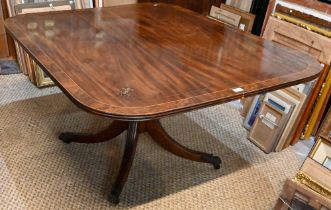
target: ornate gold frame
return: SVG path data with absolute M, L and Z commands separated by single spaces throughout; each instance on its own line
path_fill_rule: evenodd
M 33 65 L 33 67 L 35 74 L 36 83 L 37 87 L 44 87 L 54 85 L 54 82 L 48 77 L 47 76 L 45 73 L 38 64 L 34 61 L 32 61 Z
M 296 177 L 292 180 L 298 183 L 302 184 L 308 187 L 314 191 L 327 198 L 331 200 L 331 191 L 317 182 L 303 172 L 301 171 L 295 176 Z
M 315 180 L 305 173 L 304 171 L 300 170 L 297 174 L 293 180 L 294 181 L 296 182 L 304 185 L 323 196 L 331 200 L 331 189 L 330 189 L 322 184 L 321 184 L 316 180 Z M 328 141 L 323 139 L 324 138 L 319 137 L 311 150 L 308 156 L 309 159 L 310 157 L 313 161 L 313 158 L 322 142 L 323 143 L 324 143 L 330 146 L 331 146 L 331 142 Z M 314 160 L 316 163 L 322 165 L 315 160 Z M 331 170 L 330 173 L 331 175 Z
M 291 17 L 287 15 L 276 12 L 271 16 L 273 16 L 281 20 L 283 20 L 292 23 L 308 30 L 311 31 L 315 32 L 327 37 L 331 38 L 331 31 L 326 30 L 314 25 L 308 23 L 299 19 L 292 17 Z

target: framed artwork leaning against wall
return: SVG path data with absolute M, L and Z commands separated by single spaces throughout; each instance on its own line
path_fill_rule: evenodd
M 246 31 L 251 32 L 254 24 L 255 19 L 255 15 L 245 11 L 239 9 L 229 5 L 223 4 L 221 4 L 221 9 L 222 9 L 229 12 L 240 16 L 239 28 L 242 30 Z
M 26 1 L 22 0 L 7 0 L 7 5 L 9 16 L 11 17 L 24 14 L 32 13 L 47 12 L 69 10 L 87 8 L 93 8 L 93 0 L 63 0 L 57 1 L 35 0 L 30 0 Z M 27 75 L 32 83 L 39 87 L 49 86 L 54 84 L 52 81 L 42 69 L 34 62 L 32 57 L 21 47 L 19 43 L 15 42 L 16 49 L 17 53 L 17 57 L 19 65 L 23 73 Z M 54 36 L 54 33 L 52 29 L 54 27 L 53 22 L 49 20 L 45 20 L 44 25 L 37 25 L 32 23 L 28 25 L 29 33 L 33 34 L 37 32 L 38 27 L 42 27 L 45 31 L 45 36 L 48 37 Z

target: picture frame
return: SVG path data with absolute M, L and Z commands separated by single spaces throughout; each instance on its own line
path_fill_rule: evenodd
M 254 123 L 258 112 L 261 106 L 263 100 L 265 96 L 265 94 L 261 94 L 263 95 L 259 95 L 255 96 L 248 112 L 243 123 L 244 128 L 245 128 L 250 131 Z
M 31 5 L 31 6 L 26 6 L 32 8 L 32 4 L 33 5 L 36 4 L 47 4 L 49 5 L 50 3 L 54 5 L 59 4 L 56 2 L 60 2 L 64 0 L 57 1 L 39 0 L 6 0 L 7 8 L 9 16 L 10 17 L 16 16 L 17 14 L 15 10 L 15 6 L 18 5 L 22 5 L 24 4 Z M 73 2 L 74 8 L 72 9 L 77 9 L 92 8 L 94 7 L 93 2 L 93 0 L 68 0 L 72 2 Z
M 218 7 L 214 6 L 212 6 L 210 12 L 209 16 L 222 22 L 235 27 L 238 27 L 240 22 L 241 17 L 238 15 L 222 9 Z
M 248 139 L 257 146 L 263 151 L 268 154 L 268 153 L 273 152 L 275 148 L 278 143 L 280 136 L 294 108 L 290 108 L 288 112 L 279 108 L 275 103 L 270 103 L 270 100 L 267 100 L 263 102 L 259 111 L 249 134 Z
M 329 156 L 327 156 L 323 162 L 323 164 L 322 165 L 330 170 L 331 170 L 331 157 Z
M 297 209 L 309 209 L 330 210 L 331 208 L 331 201 L 325 197 L 321 196 L 316 192 L 304 185 L 294 180 L 287 179 L 284 184 L 283 189 L 278 199 L 274 208 L 273 207 L 274 210 Z
M 17 57 L 17 62 L 18 60 L 19 67 L 23 74 L 27 75 L 28 73 L 26 68 L 25 67 L 26 64 L 25 63 L 24 55 L 23 54 L 23 50 L 21 46 L 20 46 L 18 42 L 14 41 L 15 48 Z
M 250 11 L 252 6 L 253 0 L 226 0 L 226 4 L 242 10 L 248 12 Z
M 292 115 L 289 120 L 285 128 L 284 129 L 283 133 L 280 138 L 279 142 L 275 149 L 276 153 L 282 150 L 286 144 L 287 142 L 291 141 L 293 134 L 292 130 L 293 131 L 299 118 L 301 112 L 305 103 L 307 97 L 304 93 L 300 92 L 295 88 L 291 87 L 280 90 L 275 91 L 283 97 L 292 102 L 295 106 Z
M 34 67 L 35 77 L 35 82 L 37 87 L 44 87 L 54 85 L 54 83 L 51 79 L 41 68 L 35 61 L 32 61 L 33 69 Z
M 286 114 L 288 114 L 295 105 L 294 103 L 290 101 L 286 98 L 279 94 L 279 92 L 275 91 L 276 92 L 271 92 L 266 94 L 263 101 L 267 102 L 271 104 L 275 107 L 282 111 Z
M 315 136 L 313 135 L 317 134 L 312 132 L 316 129 L 314 128 L 319 125 L 321 120 L 321 118 L 320 114 L 324 112 L 329 99 L 331 86 L 331 71 L 329 71 L 326 78 L 324 83 L 321 89 L 318 97 L 315 104 L 314 109 L 308 121 L 308 125 L 307 125 L 304 133 L 305 139 L 309 139 L 310 136 Z
M 16 15 L 23 14 L 34 13 L 47 12 L 56 11 L 71 10 L 75 9 L 75 5 L 73 0 L 65 0 L 63 1 L 57 1 L 45 2 L 31 3 L 27 3 L 17 4 L 14 6 L 15 12 Z
M 255 15 L 245 11 L 241 10 L 230 5 L 225 4 L 221 4 L 221 6 L 220 8 L 227 11 L 240 16 L 239 29 L 243 30 L 244 31 L 251 32 L 254 24 L 255 19 Z
M 16 51 L 17 59 L 20 69 L 21 70 L 23 74 L 27 75 L 28 73 L 26 66 L 25 60 L 22 47 L 20 45 L 17 41 L 14 40 L 15 50 Z M 18 4 L 22 1 L 20 0 L 6 0 L 6 4 L 9 18 L 10 17 L 12 17 L 16 16 L 15 9 L 14 10 L 14 5 Z
M 325 197 L 331 200 L 331 175 L 330 170 L 326 168 L 326 167 L 309 157 L 307 157 L 300 169 L 300 170 L 296 175 L 294 179 L 297 182 L 304 185 L 312 190 Z
M 12 17 L 16 16 L 15 10 L 14 7 L 15 5 L 21 3 L 21 0 L 6 0 L 6 4 L 9 18 L 10 17 Z
M 240 114 L 242 117 L 246 117 L 251 106 L 253 102 L 254 98 L 254 96 L 250 96 L 252 97 L 248 97 L 241 100 L 242 106 L 242 110 L 241 108 Z
M 329 170 L 330 170 L 330 177 L 331 175 L 331 142 L 327 140 L 322 137 L 319 137 L 312 149 L 309 155 L 310 158 L 314 160 L 318 163 Z
M 318 131 L 317 136 L 320 136 L 324 138 L 329 141 L 331 141 L 331 128 L 330 130 L 331 126 L 331 107 L 329 107 L 329 110 L 328 110 L 322 123 L 321 122 L 321 126 Z
M 114 6 L 125 5 L 137 3 L 137 1 L 135 0 L 102 0 L 104 8 L 105 7 L 109 7 Z
M 312 149 L 294 179 L 297 182 L 306 186 L 312 190 L 325 197 L 331 201 L 331 170 L 329 166 L 331 159 L 330 160 L 331 147 L 331 143 L 322 137 L 319 137 L 316 141 Z
M 31 57 L 29 55 L 27 52 L 23 52 L 24 56 L 25 62 L 27 65 L 27 74 L 29 78 L 30 81 L 34 84 L 36 84 L 36 80 L 34 68 Z

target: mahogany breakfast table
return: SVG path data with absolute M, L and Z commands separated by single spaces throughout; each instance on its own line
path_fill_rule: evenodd
M 109 200 L 114 203 L 118 203 L 120 194 L 127 179 L 133 161 L 139 133 L 146 132 L 162 147 L 173 154 L 189 160 L 212 164 L 216 169 L 220 168 L 221 159 L 211 154 L 191 150 L 178 143 L 168 135 L 161 125 L 159 119 L 171 115 L 178 114 L 286 87 L 308 81 L 318 77 L 322 67 L 313 57 L 223 25 L 186 9 L 166 4 L 137 4 L 117 7 L 21 15 L 6 20 L 6 29 L 75 104 L 87 111 L 114 119 L 108 128 L 98 133 L 88 135 L 73 133 L 62 133 L 59 138 L 65 142 L 94 143 L 107 141 L 127 130 L 125 149 L 119 173 L 109 195 Z

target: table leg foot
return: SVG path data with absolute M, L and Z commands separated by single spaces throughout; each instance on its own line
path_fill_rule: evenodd
M 220 158 L 211 154 L 201 152 L 192 150 L 182 145 L 177 142 L 171 137 L 168 134 L 163 128 L 159 121 L 155 120 L 156 121 L 151 121 L 147 122 L 146 129 L 156 143 L 157 143 L 163 148 L 169 152 L 177 156 L 190 160 L 200 162 L 208 163 L 213 165 L 215 169 L 219 169 L 220 168 L 221 160 Z
M 67 133 L 62 133 L 59 135 L 59 139 L 61 140 L 65 143 L 69 144 L 77 139 L 79 139 L 83 137 L 84 136 L 89 136 L 89 134 L 76 133 L 66 132 Z
M 68 132 L 60 134 L 59 139 L 68 144 L 72 142 L 81 143 L 98 143 L 107 141 L 119 135 L 128 128 L 128 124 L 127 122 L 119 121 L 113 121 L 109 127 L 102 131 L 96 134 L 84 134 L 74 133 Z
M 128 130 L 126 140 L 125 148 L 119 172 L 116 178 L 116 180 L 112 187 L 112 189 L 108 197 L 109 201 L 115 204 L 119 203 L 119 197 L 126 182 L 132 165 L 135 153 L 138 140 L 138 122 L 129 122 Z
M 119 199 L 120 193 L 112 192 L 111 192 L 108 197 L 108 200 L 110 203 L 117 204 L 121 201 Z
M 208 155 L 202 155 L 202 159 L 206 161 L 205 162 L 209 163 L 213 165 L 215 169 L 220 169 L 220 166 L 222 162 L 221 158 L 220 158 L 217 156 L 215 156 L 211 154 L 206 154 Z

